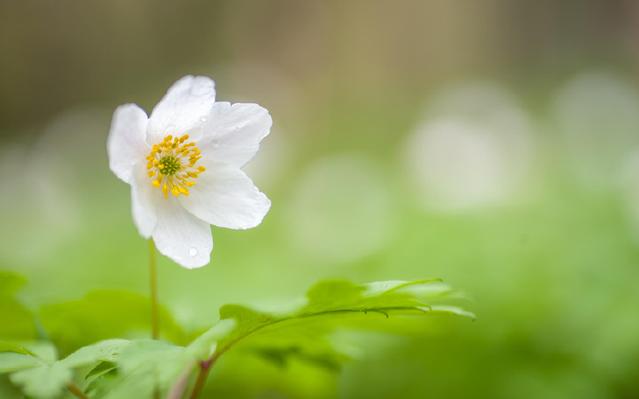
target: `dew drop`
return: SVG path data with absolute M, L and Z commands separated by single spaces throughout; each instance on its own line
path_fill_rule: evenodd
M 189 250 L 189 256 L 194 257 L 198 254 L 198 250 L 194 247 L 191 247 Z

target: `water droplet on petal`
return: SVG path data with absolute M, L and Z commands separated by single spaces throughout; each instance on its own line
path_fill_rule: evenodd
M 198 251 L 195 247 L 191 247 L 189 250 L 189 256 L 193 257 L 197 256 L 198 252 Z
M 201 117 L 200 120 L 201 123 L 205 123 L 207 121 L 207 117 Z

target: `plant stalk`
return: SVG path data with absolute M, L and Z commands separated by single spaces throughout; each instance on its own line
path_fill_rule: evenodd
M 199 367 L 200 366 L 196 381 L 193 389 L 189 398 L 192 399 L 197 399 L 205 385 L 209 374 L 212 367 L 218 358 L 220 354 L 219 352 L 216 352 L 208 359 L 204 361 L 200 362 Z
M 155 247 L 153 241 L 149 239 L 149 274 L 150 280 L 151 302 L 151 335 L 153 339 L 159 339 L 159 321 L 158 298 L 157 265 L 155 251 Z
M 157 264 L 155 250 L 155 246 L 152 240 L 149 240 L 149 274 L 150 282 L 151 304 L 151 337 L 156 340 L 159 339 L 159 311 L 158 288 Z M 160 390 L 156 387 L 153 392 L 152 399 L 160 399 Z

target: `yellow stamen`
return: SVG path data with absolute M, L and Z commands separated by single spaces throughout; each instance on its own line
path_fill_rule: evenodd
M 181 195 L 188 196 L 190 192 L 188 188 L 195 185 L 197 177 L 206 170 L 203 166 L 197 164 L 202 157 L 201 151 L 194 142 L 188 141 L 190 137 L 187 133 L 180 136 L 166 135 L 161 142 L 153 145 L 147 157 L 147 173 L 151 181 L 152 186 L 160 189 L 165 199 L 171 194 L 176 197 Z

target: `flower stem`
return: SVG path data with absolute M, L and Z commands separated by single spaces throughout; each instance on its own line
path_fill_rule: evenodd
M 69 391 L 71 393 L 78 398 L 83 399 L 88 399 L 88 397 L 84 393 L 75 383 L 71 382 L 67 384 L 67 388 Z
M 155 247 L 153 241 L 149 239 L 149 274 L 150 280 L 151 302 L 151 323 L 152 329 L 151 333 L 153 339 L 159 339 L 159 326 L 158 303 L 158 295 L 157 272 L 157 267 L 155 251 Z
M 156 263 L 155 247 L 153 241 L 149 239 L 149 273 L 151 297 L 151 334 L 153 339 L 159 339 L 159 323 L 158 304 L 157 261 Z M 156 386 L 153 391 L 152 399 L 160 399 L 160 391 Z

